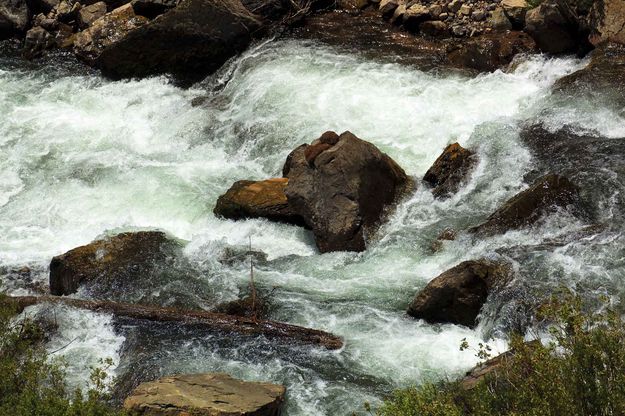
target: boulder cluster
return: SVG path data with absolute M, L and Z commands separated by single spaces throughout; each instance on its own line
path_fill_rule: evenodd
M 264 2 L 262 8 L 250 1 L 230 0 L 11 0 L 0 5 L 0 40 L 11 37 L 24 37 L 24 57 L 32 58 L 49 49 L 60 48 L 70 50 L 86 63 L 101 69 L 104 74 L 112 78 L 141 77 L 165 73 L 172 74 L 182 83 L 196 81 L 221 67 L 229 58 L 241 52 L 256 38 L 263 36 L 298 12 L 300 6 L 296 1 L 288 4 L 277 1 Z

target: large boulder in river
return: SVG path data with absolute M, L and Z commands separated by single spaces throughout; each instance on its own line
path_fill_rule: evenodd
M 146 24 L 139 27 L 106 46 L 97 57 L 95 63 L 108 77 L 116 78 L 141 77 L 166 73 L 172 74 L 181 81 L 190 82 L 197 81 L 219 68 L 230 58 L 245 49 L 251 43 L 253 36 L 264 27 L 257 17 L 247 10 L 239 0 L 183 0 L 177 7 Z
M 510 279 L 511 271 L 509 265 L 487 260 L 476 260 L 463 262 L 435 278 L 420 292 L 416 296 L 410 305 L 407 312 L 412 317 L 432 323 L 452 323 L 472 327 L 476 326 L 476 320 L 490 292 L 495 288 L 505 284 Z
M 625 1 L 621 0 L 596 0 L 593 4 L 589 17 L 590 34 L 589 39 L 591 43 L 595 46 L 605 42 L 613 42 L 621 44 L 625 44 Z
M 214 416 L 280 416 L 286 390 L 284 386 L 269 383 L 255 382 L 248 382 L 235 379 L 226 374 L 201 374 L 179 375 L 164 377 L 156 381 L 144 383 L 138 386 L 124 402 L 124 408 L 137 415 L 166 416 L 201 415 Z
M 407 188 L 411 182 L 401 167 L 387 155 L 383 153 L 372 144 L 360 139 L 348 131 L 339 136 L 329 132 L 311 144 L 298 147 L 289 156 L 283 170 L 289 180 L 286 190 L 289 206 L 300 216 L 313 231 L 318 248 L 321 252 L 342 251 L 365 251 L 366 242 L 382 219 L 385 208 L 389 207 Z
M 50 264 L 50 292 L 54 295 L 68 295 L 74 293 L 81 283 L 99 280 L 111 281 L 132 279 L 138 275 L 148 273 L 159 263 L 171 256 L 172 249 L 178 247 L 177 243 L 169 239 L 165 233 L 156 231 L 141 231 L 124 233 L 93 242 L 87 245 L 76 248 L 53 258 Z
M 423 180 L 432 186 L 432 191 L 435 196 L 440 198 L 448 196 L 458 191 L 462 183 L 466 181 L 477 161 L 473 152 L 464 148 L 457 143 L 453 143 L 445 148 L 442 154 L 436 160 L 433 165 L 426 173 Z
M 89 28 L 77 34 L 74 41 L 74 53 L 89 64 L 95 64 L 103 51 L 107 48 L 123 39 L 130 33 L 140 27 L 148 23 L 148 19 L 142 16 L 136 15 L 133 8 L 129 3 L 108 13 L 96 20 L 91 22 Z M 136 60 L 141 58 L 138 54 Z
M 527 24 L 525 29 L 536 42 L 541 51 L 553 54 L 570 53 L 575 52 L 585 48 L 587 41 L 584 41 L 584 37 L 580 32 L 579 18 L 568 2 L 561 0 L 544 0 L 539 6 L 527 12 L 525 19 Z
M 302 218 L 297 215 L 289 205 L 285 192 L 288 182 L 288 178 L 275 178 L 261 181 L 238 181 L 223 195 L 218 198 L 214 211 L 216 216 L 235 220 L 249 218 L 266 218 L 270 220 L 298 225 L 304 225 Z
M 554 174 L 549 174 L 540 178 L 530 187 L 511 198 L 500 208 L 488 217 L 484 223 L 476 227 L 471 228 L 470 232 L 483 235 L 492 235 L 502 233 L 535 223 L 541 216 L 558 208 L 565 208 L 579 202 L 579 189 L 565 177 Z
M 30 12 L 27 4 L 25 0 L 2 0 L 0 3 L 0 40 L 5 39 L 24 33 L 28 27 L 30 19 Z

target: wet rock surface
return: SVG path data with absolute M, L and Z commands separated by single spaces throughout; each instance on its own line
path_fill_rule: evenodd
M 284 386 L 269 383 L 253 382 L 248 382 L 235 379 L 226 374 L 214 373 L 206 374 L 177 375 L 166 377 L 139 385 L 124 402 L 124 408 L 141 415 L 164 416 L 180 416 L 190 414 L 201 414 L 219 416 L 279 416 L 285 397 L 286 390 Z
M 470 232 L 480 235 L 491 235 L 503 233 L 526 226 L 530 226 L 537 221 L 544 215 L 560 208 L 564 209 L 580 202 L 579 195 L 579 188 L 571 182 L 568 178 L 554 174 L 548 174 L 538 179 L 527 189 L 514 196 L 503 204 L 499 209 L 489 216 L 487 220 L 479 226 L 471 228 Z
M 164 262 L 170 256 L 169 251 L 178 247 L 178 244 L 168 239 L 165 233 L 154 231 L 123 233 L 73 249 L 64 254 L 54 257 L 50 264 L 50 293 L 54 295 L 68 295 L 74 293 L 81 284 L 100 280 L 110 282 L 137 279 L 142 275 L 149 274 L 156 267 L 157 263 Z
M 384 210 L 397 200 L 410 185 L 410 181 L 401 167 L 370 143 L 360 139 L 349 132 L 344 132 L 338 139 L 337 143 L 320 152 L 315 152 L 315 158 L 306 157 L 307 149 L 322 142 L 314 142 L 309 146 L 300 146 L 288 157 L 286 170 L 289 181 L 285 191 L 291 208 L 300 216 L 313 231 L 318 248 L 322 252 L 339 251 L 363 251 L 366 247 L 366 241 L 372 234 L 384 215 Z
M 418 293 L 410 305 L 407 312 L 412 317 L 432 323 L 450 323 L 473 327 L 477 324 L 477 318 L 491 291 L 498 287 L 506 284 L 511 279 L 511 270 L 509 265 L 488 260 L 464 261 L 433 279 L 423 290 Z
M 474 153 L 464 148 L 457 143 L 447 146 L 443 152 L 436 160 L 433 165 L 426 173 L 423 179 L 426 182 L 432 187 L 432 191 L 435 196 L 440 198 L 447 197 L 458 191 L 463 183 L 466 182 L 472 170 L 477 162 L 477 159 Z
M 5 39 L 25 33 L 28 28 L 30 13 L 28 6 L 25 0 L 3 0 L 0 4 L 0 40 Z

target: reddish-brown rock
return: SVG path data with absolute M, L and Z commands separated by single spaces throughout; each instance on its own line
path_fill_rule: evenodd
M 464 148 L 457 143 L 453 143 L 445 148 L 442 154 L 436 160 L 433 165 L 426 173 L 423 180 L 432 186 L 432 191 L 435 196 L 440 198 L 448 196 L 458 191 L 461 185 L 466 181 L 477 161 L 477 159 L 474 153 Z

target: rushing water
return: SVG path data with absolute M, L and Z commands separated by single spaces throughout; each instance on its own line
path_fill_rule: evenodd
M 159 229 L 188 242 L 184 250 L 184 267 L 157 284 L 137 278 L 136 288 L 122 299 L 209 308 L 221 301 L 235 299 L 247 290 L 248 264 L 218 261 L 231 250 L 244 250 L 251 235 L 253 249 L 266 253 L 268 259 L 257 261 L 256 279 L 262 292 L 273 292 L 271 318 L 335 333 L 345 338 L 346 348 L 337 352 L 282 345 L 277 341 L 204 332 L 167 325 L 137 323 L 68 308 L 54 308 L 60 327 L 48 348 L 69 358 L 71 380 L 79 385 L 99 358 L 113 357 L 117 375 L 127 383 L 176 372 L 224 371 L 240 378 L 284 383 L 288 389 L 287 415 L 345 415 L 361 408 L 363 401 L 376 401 L 396 387 L 459 375 L 477 361 L 472 353 L 458 351 L 462 337 L 474 344 L 494 335 L 494 349 L 505 350 L 502 333 L 518 323 L 520 301 L 557 287 L 582 285 L 590 292 L 619 296 L 625 290 L 620 207 L 623 184 L 622 173 L 605 166 L 615 191 L 594 193 L 594 217 L 582 219 L 562 211 L 531 228 L 477 241 L 463 235 L 433 254 L 430 242 L 446 227 L 461 229 L 478 222 L 526 185 L 526 174 L 545 168 L 518 137 L 522 124 L 541 122 L 551 130 L 567 125 L 581 131 L 595 130 L 606 140 L 625 136 L 625 123 L 619 109 L 552 95 L 554 81 L 586 65 L 573 58 L 549 59 L 539 56 L 521 59 L 513 71 L 469 77 L 428 73 L 391 63 L 375 62 L 301 41 L 274 41 L 255 47 L 219 73 L 188 90 L 179 89 L 163 78 L 111 83 L 75 64 L 22 65 L 13 57 L 0 58 L 0 288 L 14 294 L 27 294 L 46 281 L 50 258 L 104 234 L 136 229 Z M 277 177 L 287 154 L 299 144 L 313 140 L 326 130 L 350 131 L 382 148 L 416 179 L 422 176 L 447 143 L 456 141 L 479 152 L 480 163 L 467 186 L 450 200 L 438 201 L 423 186 L 402 202 L 365 253 L 317 253 L 311 235 L 303 229 L 259 220 L 233 222 L 215 218 L 212 212 L 216 200 L 235 180 Z M 515 264 L 516 278 L 505 292 L 489 300 L 480 326 L 474 330 L 454 325 L 431 325 L 405 317 L 404 311 L 414 294 L 439 273 L 461 261 L 483 256 L 507 258 Z M 617 223 L 602 231 L 556 246 L 541 244 L 583 229 L 597 218 Z M 196 97 L 206 98 L 198 107 L 190 103 Z M 52 313 L 40 306 L 29 313 Z

